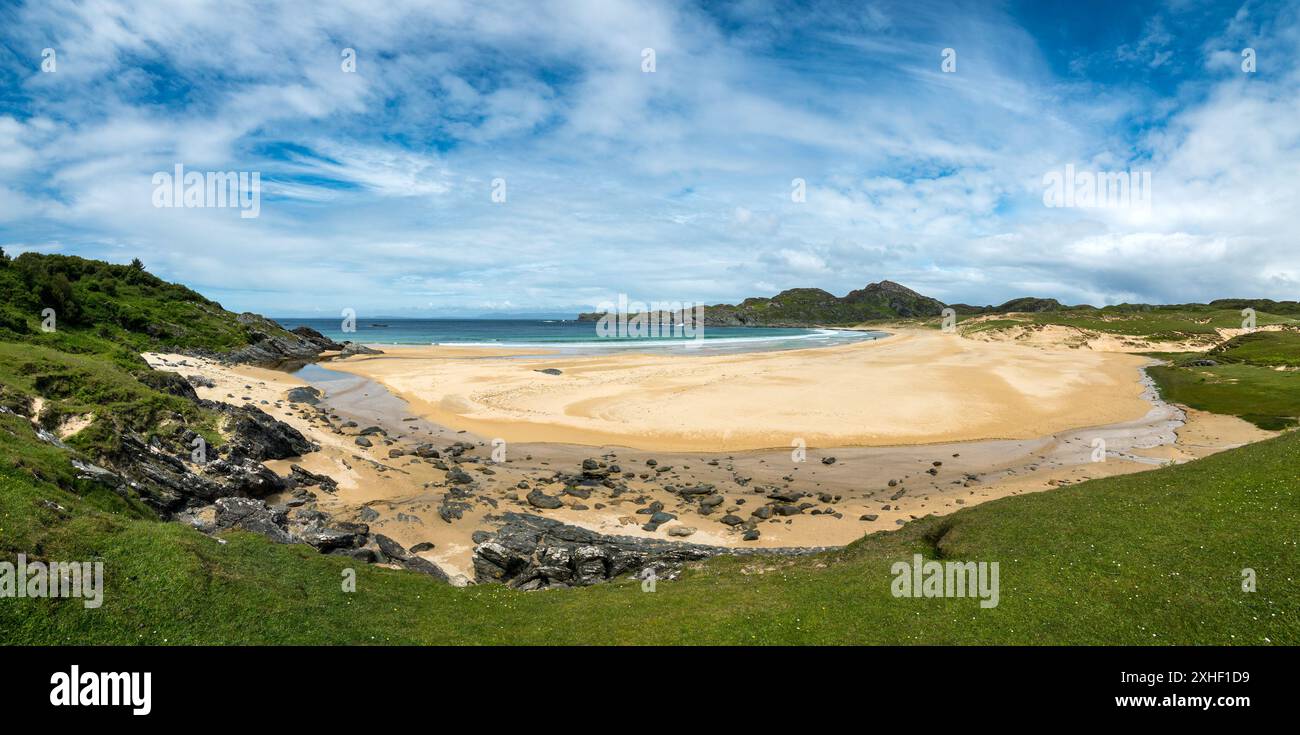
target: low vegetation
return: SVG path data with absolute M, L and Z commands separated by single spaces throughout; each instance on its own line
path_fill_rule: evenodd
M 1264 429 L 1279 430 L 1300 426 L 1300 369 L 1300 331 L 1285 330 L 1257 332 L 1238 336 L 1205 353 L 1188 353 L 1166 356 L 1169 364 L 1149 369 L 1163 396 L 1168 400 L 1202 410 L 1238 416 Z

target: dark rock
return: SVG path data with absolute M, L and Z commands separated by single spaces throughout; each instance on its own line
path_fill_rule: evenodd
M 242 496 L 259 498 L 284 489 L 286 484 L 279 476 L 259 462 L 246 457 L 214 460 L 204 466 L 204 474 L 218 479 L 220 485 L 218 494 L 230 496 Z M 189 488 L 191 492 L 204 488 L 201 483 Z
M 380 350 L 368 347 L 351 341 L 344 342 L 339 357 L 344 358 L 356 355 L 374 355 L 385 354 Z
M 374 539 L 379 548 L 385 555 L 391 559 L 399 561 L 404 561 L 410 557 L 409 553 L 398 543 L 392 539 L 382 534 L 374 534 Z
M 410 556 L 401 562 L 404 568 L 413 571 L 425 574 L 434 578 L 439 581 L 446 583 L 450 583 L 450 578 L 448 574 L 434 563 L 422 558 L 418 556 Z
M 286 483 L 287 487 L 319 486 L 321 490 L 332 494 L 337 491 L 337 482 L 329 476 L 308 471 L 296 464 L 290 466 L 291 474 Z
M 343 345 L 333 341 L 326 337 L 316 330 L 306 326 L 301 326 L 291 330 L 292 333 L 302 338 L 316 347 L 321 351 L 338 351 L 343 349 Z
M 295 428 L 274 418 L 255 406 L 248 404 L 238 407 L 227 404 L 201 400 L 201 405 L 221 411 L 229 416 L 226 428 L 227 433 L 231 435 L 231 449 L 242 455 L 258 461 L 291 458 L 318 450 L 318 446 L 309 441 Z
M 535 507 L 545 509 L 555 509 L 563 507 L 563 503 L 556 497 L 546 494 L 539 490 L 532 490 L 526 497 L 528 503 Z
M 317 405 L 320 401 L 321 392 L 316 388 L 309 386 L 292 388 L 287 393 L 287 401 L 294 403 L 303 403 L 311 405 Z
M 685 563 L 723 554 L 751 555 L 757 552 L 774 555 L 803 555 L 817 550 L 772 549 L 752 550 L 705 546 L 673 541 L 622 536 L 608 536 L 534 515 L 507 513 L 500 518 L 502 525 L 494 537 L 476 545 L 473 562 L 476 580 L 480 582 L 501 582 L 520 589 L 541 589 L 556 584 L 585 586 L 654 566 L 660 579 L 667 578 Z
M 450 468 L 446 476 L 447 481 L 454 484 L 471 484 L 474 480 L 470 475 L 458 466 Z
M 216 500 L 215 531 L 234 529 L 247 531 L 261 535 L 277 543 L 289 543 L 293 540 L 283 526 L 285 519 L 284 513 L 271 508 L 263 501 L 250 498 L 227 497 Z
M 710 484 L 703 484 L 698 486 L 682 488 L 677 492 L 684 497 L 700 495 L 710 495 L 716 493 L 716 488 Z
M 792 503 L 797 501 L 804 496 L 804 492 L 791 490 L 770 492 L 767 496 L 770 499 L 782 501 L 788 503 Z

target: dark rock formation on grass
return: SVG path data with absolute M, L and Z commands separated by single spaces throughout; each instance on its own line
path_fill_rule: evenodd
M 229 418 L 226 430 L 233 435 L 232 448 L 241 455 L 260 461 L 271 459 L 285 459 L 316 451 L 319 447 L 305 438 L 297 429 L 273 417 L 251 404 L 240 406 L 204 400 L 203 405 L 226 414 Z
M 238 314 L 237 320 L 245 329 L 248 341 L 247 345 L 225 353 L 199 353 L 229 363 L 265 365 L 275 365 L 287 362 L 316 360 L 324 349 L 317 341 L 286 330 L 274 321 L 253 313 Z
M 795 556 L 822 552 L 828 548 L 792 549 L 736 549 L 636 537 L 603 535 L 589 530 L 533 515 L 507 512 L 498 517 L 502 524 L 496 532 L 475 547 L 473 563 L 477 583 L 496 582 L 525 590 L 596 584 L 625 574 L 636 574 L 653 567 L 658 578 L 672 578 L 685 563 L 728 554 L 751 555 L 759 551 L 766 555 Z

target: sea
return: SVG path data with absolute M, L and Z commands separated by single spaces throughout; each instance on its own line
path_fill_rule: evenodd
M 343 332 L 344 320 L 337 318 L 276 318 L 277 322 L 289 329 L 307 326 L 336 341 L 348 340 L 369 345 L 443 345 L 535 349 L 541 354 L 602 354 L 611 351 L 644 351 L 661 350 L 700 354 L 781 350 L 837 345 L 884 337 L 886 332 L 860 330 L 706 326 L 700 330 L 700 338 L 666 337 L 602 337 L 597 334 L 595 322 L 570 319 L 427 319 L 382 318 L 356 319 L 355 331 Z

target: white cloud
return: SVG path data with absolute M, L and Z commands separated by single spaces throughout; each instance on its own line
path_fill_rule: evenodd
M 994 302 L 1029 293 L 1078 301 L 1191 300 L 1242 294 L 1294 299 L 1299 263 L 1300 75 L 1279 61 L 1300 53 L 1294 9 L 1268 20 L 1242 7 L 1186 58 L 1173 13 L 1149 21 L 1120 55 L 1134 65 L 1204 73 L 1163 98 L 1122 86 L 1054 77 L 1046 48 L 1004 11 L 923 3 L 815 4 L 796 14 L 760 1 L 704 10 L 691 4 L 600 1 L 385 3 L 357 12 L 349 3 L 75 3 L 56 0 L 19 9 L 22 33 L 0 32 L 32 65 L 19 76 L 21 105 L 0 109 L 0 218 L 6 250 L 58 242 L 63 251 L 122 260 L 139 256 L 158 274 L 188 283 L 241 309 L 336 312 L 344 304 L 371 309 L 588 308 L 612 291 L 649 299 L 721 301 L 812 285 L 840 293 L 886 277 L 949 300 Z M 260 170 L 265 184 L 261 218 L 243 221 L 231 210 L 157 210 L 150 204 L 150 174 L 177 164 L 213 170 Z M 1151 212 L 1043 209 L 1041 175 L 1071 162 L 1102 168 L 1148 168 L 1154 174 Z M 1245 42 L 1259 46 L 1261 74 L 1243 75 L 1237 54 Z M 60 49 L 57 74 L 36 71 L 41 46 Z M 939 48 L 958 48 L 958 74 L 939 71 Z M 344 45 L 358 50 L 356 74 L 338 68 Z M 790 180 L 808 181 L 807 202 L 790 202 Z M 491 202 L 490 181 L 508 181 L 507 202 Z M 658 70 L 643 74 L 640 53 L 654 47 Z

